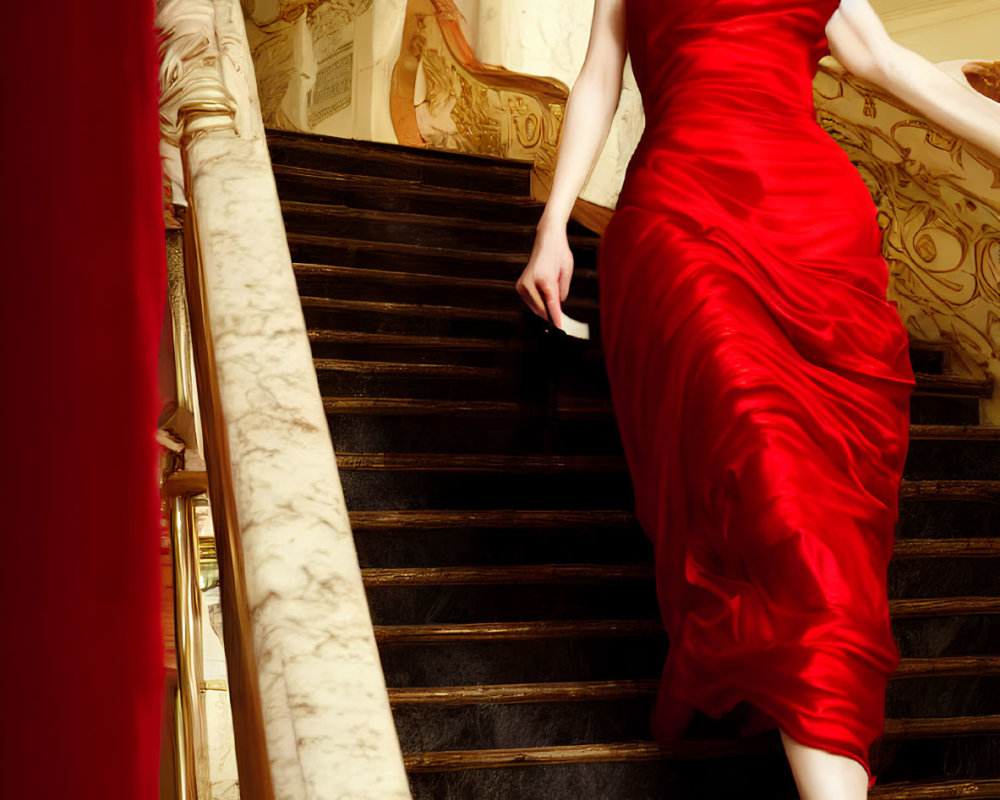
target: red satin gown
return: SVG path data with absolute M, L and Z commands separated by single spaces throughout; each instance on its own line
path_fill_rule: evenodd
M 779 726 L 799 741 L 859 760 L 873 784 L 868 748 L 883 731 L 886 682 L 900 658 L 888 619 L 887 576 L 909 429 L 909 402 L 914 383 L 906 333 L 894 304 L 887 300 L 888 272 L 872 197 L 845 153 L 816 122 L 811 84 L 820 58 L 829 52 L 824 27 L 839 4 L 833 0 L 626 0 L 627 42 L 646 117 L 645 131 L 629 165 L 616 210 L 600 243 L 598 266 L 603 344 L 613 403 L 634 488 L 636 518 L 654 543 L 659 603 L 670 646 L 652 723 L 660 741 L 682 736 L 695 708 L 717 718 L 744 700 L 741 730 L 746 736 Z

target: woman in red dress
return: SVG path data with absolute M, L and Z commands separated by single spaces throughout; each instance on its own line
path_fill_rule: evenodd
M 847 69 L 877 83 L 972 142 L 989 146 L 1000 125 L 1000 107 L 961 86 L 917 54 L 894 44 L 865 0 L 596 0 L 588 54 L 568 102 L 553 185 L 518 292 L 535 312 L 561 329 L 573 264 L 566 236 L 568 216 L 609 129 L 618 102 L 626 53 L 630 54 L 647 121 L 598 255 L 603 347 L 614 407 L 633 484 L 637 519 L 654 544 L 659 605 L 671 644 L 653 717 L 654 735 L 663 741 L 682 735 L 695 708 L 716 717 L 745 701 L 744 734 L 777 728 L 804 800 L 863 798 L 873 783 L 868 748 L 883 731 L 886 681 L 899 665 L 899 653 L 890 628 L 886 580 L 908 438 L 912 378 L 907 335 L 894 305 L 887 301 L 888 273 L 872 198 L 847 156 L 816 122 L 811 88 L 819 59 L 830 51 Z

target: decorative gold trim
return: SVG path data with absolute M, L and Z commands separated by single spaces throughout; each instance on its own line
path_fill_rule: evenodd
M 155 23 L 160 33 L 160 127 L 162 137 L 169 143 L 180 146 L 193 136 L 212 130 L 226 129 L 235 130 L 236 103 L 223 82 L 214 20 L 215 12 L 212 0 L 157 0 Z
M 168 507 L 169 511 L 175 598 L 174 610 L 178 681 L 178 730 L 181 772 L 178 783 L 183 786 L 185 795 L 193 800 L 211 800 L 206 714 L 201 687 L 203 682 L 201 637 L 202 633 L 201 594 L 198 575 L 197 538 L 193 506 L 189 496 L 171 498 Z
M 400 53 L 392 72 L 390 94 L 390 114 L 398 141 L 404 145 L 454 151 L 533 162 L 535 171 L 549 176 L 553 174 L 564 109 L 569 93 L 568 87 L 558 79 L 525 75 L 478 61 L 459 27 L 462 17 L 453 0 L 408 0 Z M 415 106 L 417 77 L 422 68 L 427 88 L 427 101 Z

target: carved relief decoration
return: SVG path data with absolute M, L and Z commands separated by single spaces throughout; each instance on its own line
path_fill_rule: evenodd
M 400 56 L 393 70 L 390 108 L 394 129 L 401 144 L 506 158 L 533 161 L 536 172 L 550 176 L 554 168 L 561 123 L 569 89 L 561 81 L 516 73 L 497 66 L 481 64 L 475 57 L 461 29 L 462 16 L 452 0 L 408 0 Z
M 962 71 L 970 85 L 982 94 L 995 101 L 1000 102 L 1000 61 L 986 62 L 971 61 L 962 66 Z
M 155 24 L 160 36 L 159 51 L 161 62 L 159 76 L 161 94 L 160 105 L 160 126 L 162 138 L 174 145 L 180 145 L 183 139 L 204 130 L 234 127 L 235 101 L 223 83 L 215 27 L 215 12 L 212 0 L 157 0 Z
M 967 362 L 953 365 L 973 375 L 989 374 L 1000 379 L 1000 162 L 922 118 L 886 92 L 843 71 L 833 61 L 824 58 L 813 86 L 819 121 L 848 154 L 868 186 L 877 205 L 884 236 L 883 252 L 890 269 L 889 299 L 895 301 L 908 331 L 919 342 L 953 342 Z M 987 421 L 1000 425 L 1000 402 L 996 399 L 984 402 Z

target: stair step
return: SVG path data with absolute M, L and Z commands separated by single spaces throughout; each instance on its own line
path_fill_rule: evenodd
M 930 374 L 926 373 L 913 373 L 921 393 L 962 397 L 975 397 L 988 398 L 992 396 L 993 382 L 991 378 L 976 378 L 963 376 Z
M 328 414 L 372 414 L 447 415 L 477 414 L 491 416 L 529 416 L 538 413 L 538 405 L 517 402 L 465 400 L 461 401 L 411 398 L 323 397 L 324 407 Z M 592 401 L 579 401 L 561 402 L 556 410 L 557 414 L 568 416 L 601 417 L 610 413 L 608 402 L 600 398 Z
M 443 317 L 448 318 L 485 319 L 507 322 L 514 324 L 522 321 L 524 317 L 523 311 L 517 308 L 505 309 L 490 309 L 414 303 L 386 302 L 305 296 L 301 298 L 303 308 L 321 308 L 340 311 L 362 311 L 402 315 Z
M 544 209 L 544 203 L 526 196 L 504 195 L 472 189 L 454 189 L 444 193 L 436 188 L 393 177 L 369 176 L 319 171 L 307 168 L 276 164 L 273 169 L 281 198 L 302 202 L 390 211 L 417 211 L 421 213 L 448 216 L 464 215 L 474 219 L 482 218 L 536 225 Z
M 552 764 L 659 761 L 665 759 L 706 759 L 770 754 L 773 750 L 773 744 L 768 738 L 748 738 L 744 740 L 678 740 L 665 745 L 655 742 L 630 742 L 484 750 L 462 750 L 404 753 L 404 763 L 408 772 L 429 772 Z
M 353 343 L 407 347 L 415 350 L 440 348 L 447 349 L 488 350 L 505 349 L 523 349 L 523 342 L 492 338 L 432 336 L 417 334 L 399 334 L 346 330 L 322 330 L 312 329 L 307 332 L 311 342 Z
M 583 681 L 519 684 L 429 687 L 398 687 L 388 689 L 390 702 L 395 706 L 411 705 L 454 706 L 485 704 L 540 703 L 630 699 L 634 697 L 655 695 L 660 682 L 656 680 L 620 680 L 616 681 Z
M 369 374 L 415 376 L 430 376 L 446 378 L 463 378 L 500 379 L 509 377 L 509 372 L 498 368 L 445 364 L 402 362 L 363 361 L 347 359 L 313 358 L 316 371 L 341 372 Z
M 661 683 L 656 679 L 641 680 L 572 681 L 560 682 L 459 686 L 409 687 L 388 688 L 390 702 L 394 706 L 415 705 L 443 707 L 489 704 L 543 703 L 590 701 L 608 701 L 655 695 Z M 913 677 L 1000 674 L 1000 656 L 962 656 L 946 658 L 902 658 L 898 670 L 889 677 L 893 680 Z
M 953 717 L 901 718 L 887 718 L 884 730 L 884 736 L 899 738 L 914 738 L 948 736 L 962 736 L 1000 733 L 1000 714 Z
M 486 641 L 546 639 L 560 638 L 657 636 L 665 635 L 660 620 L 556 620 L 413 625 L 374 625 L 377 642 L 388 645 L 424 643 L 440 643 L 454 641 Z M 890 618 L 897 619 L 972 615 L 1000 613 L 1000 597 L 948 597 L 936 598 L 897 599 L 889 601 Z
M 530 254 L 537 231 L 534 224 L 451 217 L 399 211 L 372 210 L 283 200 L 280 205 L 287 232 L 336 239 L 342 237 L 367 240 L 380 243 L 397 242 L 443 247 L 479 248 L 487 252 L 514 252 Z M 600 238 L 596 235 L 567 234 L 570 245 L 575 248 L 596 248 Z
M 362 574 L 366 586 L 474 586 L 497 585 L 550 584 L 633 580 L 654 580 L 653 564 L 530 564 L 526 565 L 493 566 L 364 568 Z M 925 539 L 897 541 L 892 560 L 988 556 L 993 557 L 1000 556 L 1000 539 L 981 538 L 977 539 Z
M 894 619 L 908 619 L 924 617 L 938 617 L 987 614 L 991 615 L 1000 613 L 1000 597 L 980 596 L 961 596 L 957 597 L 948 597 L 889 599 L 890 617 Z
M 266 137 L 272 163 L 306 168 L 322 172 L 391 178 L 412 183 L 451 189 L 467 189 L 519 196 L 529 196 L 531 162 L 472 155 L 379 142 L 358 141 L 334 137 L 267 130 Z
M 439 643 L 454 641 L 486 641 L 548 639 L 563 638 L 637 636 L 665 636 L 660 620 L 546 620 L 542 621 L 412 625 L 374 625 L 376 640 L 381 644 L 393 645 L 400 644 Z
M 959 780 L 924 782 L 896 782 L 877 785 L 869 790 L 868 795 L 869 800 L 954 800 L 958 798 L 969 798 L 975 800 L 997 800 L 1000 796 L 1000 779 L 984 779 L 982 780 Z
M 337 238 L 290 232 L 287 237 L 293 260 L 300 263 L 333 264 L 341 266 L 387 269 L 420 273 L 516 280 L 526 267 L 530 252 L 485 252 L 480 250 L 432 246 L 399 242 L 377 242 L 354 238 Z M 573 279 L 576 291 L 580 291 L 584 282 L 597 283 L 596 251 L 593 246 L 574 248 L 574 268 Z
M 647 742 L 630 742 L 484 750 L 460 750 L 404 753 L 404 762 L 407 770 L 413 772 L 482 769 L 561 763 L 629 762 L 668 759 L 709 759 L 771 754 L 774 750 L 772 737 L 757 736 L 734 739 L 679 739 L 669 743 Z M 919 719 L 886 719 L 884 733 L 886 738 L 918 738 L 1000 733 L 1000 715 L 980 716 Z
M 341 469 L 365 470 L 418 471 L 495 472 L 519 473 L 523 472 L 544 473 L 559 472 L 620 472 L 628 469 L 623 456 L 605 455 L 491 454 L 412 453 L 337 453 L 336 457 Z
M 896 541 L 893 553 L 893 559 L 939 558 L 955 558 L 989 556 L 1000 556 L 1000 538 L 977 537 L 973 538 L 924 539 L 904 539 Z
M 910 425 L 909 439 L 922 440 L 965 440 L 995 442 L 1000 442 L 1000 426 L 976 425 L 917 424 Z
M 361 569 L 365 586 L 463 586 L 583 583 L 618 581 L 653 580 L 653 568 L 651 564 L 628 565 L 524 565 L 501 567 L 376 568 Z
M 400 510 L 348 511 L 348 517 L 353 531 L 467 528 L 575 528 L 583 526 L 595 526 L 613 528 L 636 528 L 637 524 L 633 512 L 618 510 L 546 510 L 492 509 L 460 510 L 439 509 L 408 509 Z
M 902 480 L 900 490 L 900 499 L 957 500 L 1000 502 L 1000 481 L 986 480 Z

